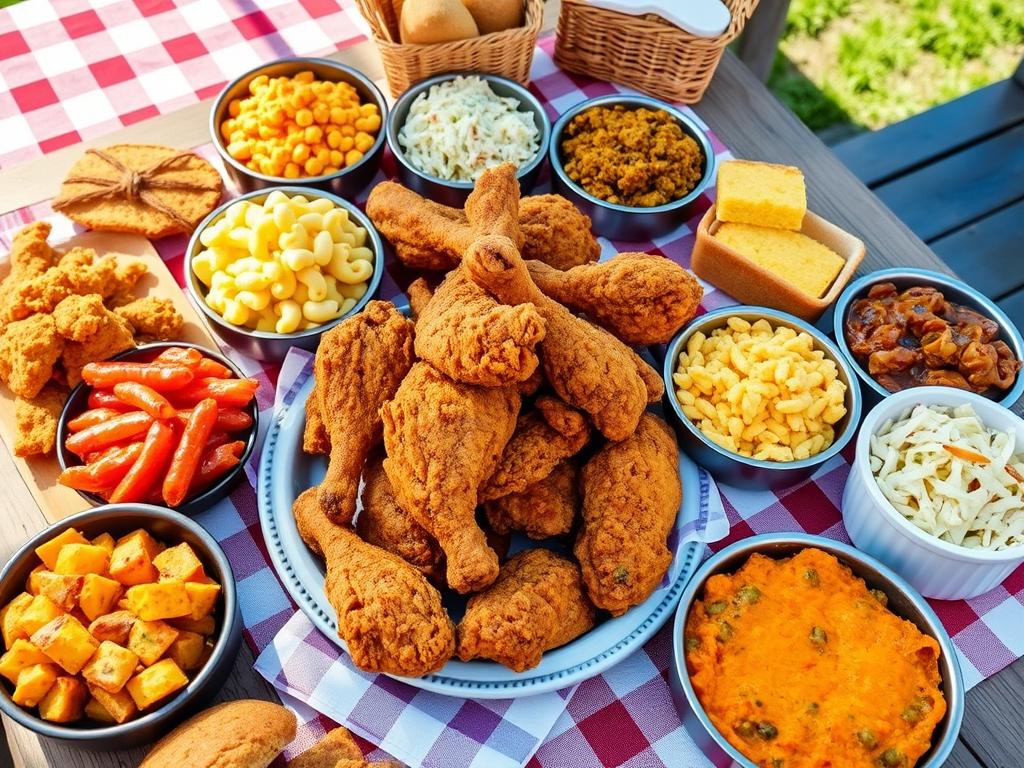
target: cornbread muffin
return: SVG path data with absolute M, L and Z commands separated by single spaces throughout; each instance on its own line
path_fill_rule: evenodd
M 717 180 L 717 218 L 723 222 L 736 222 L 799 231 L 806 211 L 806 194 L 804 178 L 799 168 L 766 163 L 737 160 L 723 162 L 719 169 Z
M 801 291 L 816 298 L 823 296 L 844 266 L 844 259 L 824 245 L 798 232 L 782 229 L 739 223 L 723 222 L 712 237 L 741 254 L 752 262 L 793 285 Z

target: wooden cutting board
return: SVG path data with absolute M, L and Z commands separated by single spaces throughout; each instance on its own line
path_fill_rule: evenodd
M 123 254 L 143 259 L 150 270 L 136 286 L 135 293 L 138 297 L 155 296 L 171 299 L 186 321 L 181 340 L 217 349 L 217 345 L 201 317 L 181 289 L 152 245 L 146 238 L 136 235 L 95 232 L 85 232 L 61 243 L 50 243 L 62 251 L 75 245 L 92 248 L 99 254 L 110 253 Z M 5 385 L 0 384 L 0 435 L 18 470 L 43 513 L 50 522 L 55 522 L 69 515 L 89 508 L 91 504 L 73 490 L 57 484 L 56 479 L 60 471 L 59 463 L 54 455 L 26 459 L 15 457 L 11 449 L 14 444 L 15 426 L 15 397 Z M 0 279 L 6 276 L 10 268 L 9 262 L 0 266 Z

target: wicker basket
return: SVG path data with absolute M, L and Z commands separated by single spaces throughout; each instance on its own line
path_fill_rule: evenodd
M 369 24 L 382 59 L 391 94 L 396 97 L 415 83 L 433 75 L 447 72 L 474 71 L 500 75 L 524 84 L 528 82 L 534 50 L 542 21 L 544 7 L 543 0 L 525 0 L 525 24 L 520 27 L 457 41 L 427 45 L 399 43 L 399 16 L 403 0 L 356 0 L 361 12 Z
M 698 102 L 709 84 L 726 45 L 740 33 L 756 7 L 759 0 L 724 0 L 731 13 L 731 21 L 725 32 L 715 38 L 697 37 L 655 15 L 635 16 L 592 6 L 581 0 L 562 0 L 557 32 L 555 63 L 564 70 L 624 84 L 663 99 L 690 104 Z

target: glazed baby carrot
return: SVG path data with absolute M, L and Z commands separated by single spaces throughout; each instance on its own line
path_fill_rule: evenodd
M 85 465 L 70 467 L 64 470 L 58 478 L 60 484 L 79 490 L 94 493 L 106 490 L 119 483 L 135 463 L 142 451 L 143 443 L 137 442 L 124 447 L 114 448 L 95 461 Z
M 85 411 L 67 422 L 68 428 L 73 432 L 77 432 L 90 427 L 95 426 L 120 415 L 121 411 L 105 407 L 98 407 Z
M 163 351 L 153 361 L 159 363 L 182 365 L 190 368 L 194 368 L 199 365 L 204 358 L 202 354 L 199 350 L 192 348 L 172 347 Z
M 191 481 L 201 463 L 203 448 L 217 422 L 218 402 L 210 397 L 198 403 L 192 411 L 173 456 L 163 484 L 162 494 L 165 501 L 171 507 L 179 505 L 187 495 Z
M 145 432 L 149 429 L 153 421 L 151 416 L 141 411 L 129 412 L 71 435 L 65 442 L 65 447 L 80 456 L 132 438 Z
M 134 501 L 144 498 L 148 492 L 157 482 L 168 466 L 175 444 L 175 432 L 168 424 L 155 420 L 150 427 L 138 458 L 129 471 L 120 482 L 110 496 L 109 501 L 115 503 Z
M 204 357 L 195 368 L 196 378 L 213 378 L 226 379 L 231 378 L 234 374 L 229 368 L 214 360 Z
M 246 412 L 238 408 L 232 407 L 221 407 L 218 412 L 216 427 L 217 430 L 223 430 L 229 432 L 235 432 L 247 429 L 252 426 L 252 417 Z M 184 422 L 191 416 L 192 409 L 178 409 L 177 415 L 180 420 Z
M 206 398 L 213 398 L 221 407 L 242 407 L 248 404 L 254 396 L 259 383 L 254 379 L 234 379 L 228 380 L 213 378 L 202 378 L 173 393 L 172 398 L 180 405 L 192 405 Z
M 244 441 L 236 441 L 231 443 L 224 444 L 210 450 L 204 455 L 202 462 L 193 480 L 191 491 L 195 491 L 207 487 L 224 474 L 239 464 L 241 455 L 244 451 L 245 445 Z
M 113 392 L 116 397 L 123 402 L 147 413 L 155 419 L 167 419 L 172 418 L 177 414 L 176 410 L 165 397 L 147 385 L 132 381 L 124 381 L 114 385 Z
M 94 389 L 88 396 L 87 404 L 90 409 L 106 408 L 115 411 L 124 412 L 132 410 L 132 407 L 121 401 L 111 391 Z
M 196 376 L 189 367 L 177 365 L 155 365 L 147 363 L 117 362 L 88 363 L 83 369 L 82 377 L 85 382 L 97 388 L 111 388 L 118 383 L 132 381 L 145 384 L 160 392 L 180 389 L 191 383 Z

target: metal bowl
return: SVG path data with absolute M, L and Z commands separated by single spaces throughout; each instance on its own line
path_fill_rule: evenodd
M 706 133 L 694 120 L 666 102 L 639 95 L 608 95 L 587 100 L 567 110 L 557 121 L 553 129 L 549 150 L 554 190 L 570 200 L 591 218 L 594 232 L 605 237 L 628 241 L 644 241 L 656 238 L 678 227 L 695 214 L 698 199 L 714 178 L 716 164 L 714 151 Z M 690 193 L 679 199 L 663 205 L 651 207 L 632 207 L 608 202 L 590 194 L 569 178 L 564 169 L 564 157 L 561 146 L 564 128 L 572 118 L 591 107 L 617 105 L 632 108 L 644 108 L 665 110 L 678 122 L 683 131 L 697 142 L 704 156 L 704 169 L 701 179 Z
M 817 548 L 835 556 L 870 588 L 882 590 L 888 596 L 888 607 L 895 614 L 913 623 L 921 632 L 934 638 L 940 646 L 939 668 L 947 711 L 933 734 L 931 748 L 916 762 L 916 768 L 940 768 L 954 749 L 964 713 L 965 689 L 955 650 L 945 629 L 925 600 L 905 581 L 884 565 L 848 545 L 820 536 L 792 533 L 780 533 L 754 536 L 735 543 L 709 558 L 691 580 L 684 591 L 674 620 L 672 641 L 673 661 L 670 678 L 670 688 L 684 726 L 702 751 L 707 752 L 715 747 L 725 752 L 742 768 L 757 768 L 756 764 L 739 752 L 712 723 L 693 689 L 686 664 L 683 638 L 686 617 L 712 574 L 736 572 L 754 552 L 775 558 L 789 557 L 808 547 Z
M 364 308 L 377 292 L 384 270 L 384 249 L 380 236 L 369 218 L 355 205 L 329 192 L 300 186 L 280 186 L 253 191 L 228 201 L 216 209 L 201 222 L 192 235 L 185 253 L 185 278 L 189 297 L 216 333 L 231 347 L 251 357 L 262 360 L 282 361 L 292 346 L 311 351 L 316 349 L 323 333 Z M 248 200 L 261 203 L 276 189 L 291 196 L 303 195 L 309 198 L 326 198 L 347 211 L 352 220 L 367 231 L 368 245 L 374 253 L 374 268 L 365 293 L 348 313 L 317 327 L 286 334 L 258 331 L 229 323 L 207 305 L 205 299 L 206 289 L 196 276 L 191 266 L 192 259 L 203 247 L 200 241 L 202 232 L 223 216 L 226 210 L 236 202 Z
M 852 368 L 833 343 L 822 333 L 812 326 L 788 313 L 763 307 L 738 306 L 723 308 L 706 314 L 693 321 L 670 342 L 664 363 L 663 374 L 672 420 L 684 451 L 722 483 L 740 488 L 777 489 L 789 487 L 811 476 L 815 470 L 841 451 L 855 435 L 861 412 L 861 397 Z M 725 326 L 729 317 L 739 317 L 752 323 L 759 319 L 765 319 L 774 327 L 784 326 L 810 335 L 814 340 L 816 348 L 825 351 L 826 357 L 836 362 L 839 378 L 847 387 L 845 402 L 847 413 L 835 426 L 835 442 L 824 451 L 806 459 L 789 462 L 774 462 L 745 457 L 727 450 L 708 439 L 683 413 L 675 394 L 673 378 L 679 355 L 689 338 L 698 331 L 710 335 L 711 331 Z
M 22 590 L 30 572 L 38 562 L 34 549 L 71 526 L 90 538 L 106 531 L 117 537 L 142 527 L 159 539 L 174 543 L 185 542 L 191 546 L 203 564 L 207 574 L 222 586 L 222 595 L 215 613 L 217 632 L 212 655 L 185 688 L 145 715 L 120 725 L 104 725 L 88 721 L 66 724 L 53 723 L 42 719 L 11 701 L 11 686 L 5 681 L 0 686 L 0 711 L 24 727 L 43 737 L 71 742 L 78 747 L 96 750 L 120 750 L 153 741 L 203 706 L 219 692 L 235 663 L 242 637 L 242 623 L 232 569 L 222 549 L 202 526 L 177 512 L 146 504 L 119 504 L 100 507 L 75 514 L 52 525 L 26 542 L 0 571 L 0 605 L 5 605 Z
M 434 76 L 414 85 L 399 97 L 389 115 L 386 125 L 387 143 L 397 162 L 398 177 L 404 185 L 431 200 L 447 205 L 461 208 L 474 186 L 474 182 L 446 180 L 425 172 L 414 165 L 406 156 L 398 140 L 398 133 L 406 121 L 410 108 L 417 97 L 435 85 L 452 80 L 459 76 L 474 76 L 486 81 L 497 96 L 515 98 L 520 102 L 523 111 L 532 113 L 540 133 L 539 149 L 533 159 L 518 169 L 517 175 L 522 193 L 527 194 L 535 185 L 546 154 L 551 134 L 551 125 L 543 106 L 526 88 L 512 80 L 492 74 L 472 72 L 460 73 L 456 72 Z
M 379 168 L 385 144 L 384 127 L 387 121 L 388 109 L 385 98 L 371 80 L 355 69 L 328 59 L 304 57 L 290 57 L 261 65 L 249 70 L 227 84 L 215 100 L 211 109 L 209 125 L 212 141 L 229 175 L 237 187 L 244 192 L 282 185 L 297 183 L 322 189 L 338 195 L 354 198 L 367 187 L 374 178 Z M 306 69 L 312 71 L 318 80 L 349 83 L 356 89 L 362 104 L 373 103 L 377 105 L 382 121 L 374 143 L 358 163 L 341 169 L 335 173 L 298 179 L 269 176 L 252 170 L 229 155 L 219 128 L 228 115 L 229 105 L 232 99 L 249 97 L 248 83 L 256 76 L 263 75 L 270 77 L 291 76 Z
M 252 418 L 252 425 L 245 436 L 246 445 L 238 465 L 226 473 L 215 483 L 197 495 L 189 497 L 175 509 L 181 514 L 191 516 L 207 510 L 226 495 L 244 474 L 246 464 L 250 458 L 257 442 L 259 411 L 257 403 L 254 399 L 245 409 Z M 89 408 L 87 403 L 92 387 L 82 381 L 71 393 L 64 405 L 58 421 L 56 444 L 57 459 L 62 470 L 83 464 L 80 457 L 65 448 L 65 443 L 69 435 L 68 422 Z M 228 358 L 208 348 L 186 342 L 160 342 L 141 346 L 124 352 L 110 359 L 114 361 L 149 362 L 167 348 L 180 347 L 197 349 L 204 355 L 226 366 L 239 378 L 245 378 L 245 374 Z M 102 506 L 108 504 L 101 496 L 83 491 L 77 491 L 80 496 L 95 506 Z
M 914 286 L 933 287 L 942 292 L 947 300 L 966 306 L 994 320 L 1000 327 L 1000 338 L 1009 346 L 1018 360 L 1024 360 L 1024 338 L 1008 316 L 991 300 L 967 284 L 949 275 L 929 270 L 906 268 L 891 268 L 870 273 L 849 284 L 836 301 L 833 318 L 833 329 L 837 344 L 844 358 L 848 361 L 860 380 L 865 402 L 871 408 L 891 393 L 877 382 L 856 359 L 848 347 L 844 331 L 845 322 L 855 301 L 865 296 L 875 284 L 891 281 L 900 291 Z M 1024 393 L 1024 372 L 1019 372 L 1013 386 L 999 399 L 990 398 L 1010 409 Z

